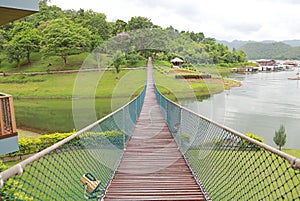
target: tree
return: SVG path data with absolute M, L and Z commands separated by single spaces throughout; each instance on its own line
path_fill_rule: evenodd
M 120 66 L 126 63 L 125 55 L 119 50 L 118 50 L 114 53 L 113 58 L 114 61 L 113 64 L 116 70 L 117 74 L 117 79 L 119 79 Z
M 87 50 L 90 46 L 90 42 L 91 32 L 87 29 L 80 26 L 75 25 L 70 19 L 64 19 L 60 18 L 49 22 L 42 32 L 44 36 L 42 42 L 42 50 L 46 55 L 61 56 L 64 62 L 65 67 L 67 64 L 67 59 L 69 55 L 74 55 L 79 54 Z
M 8 31 L 7 35 L 7 39 L 8 41 L 4 44 L 5 48 L 4 49 L 8 59 L 10 62 L 15 61 L 18 63 L 18 67 L 20 70 L 21 63 L 21 59 L 27 57 L 28 64 L 32 63 L 31 62 L 30 57 L 31 52 L 37 50 L 38 50 L 39 45 L 41 38 L 40 34 L 38 29 L 34 28 L 33 24 L 25 21 L 22 21 L 14 23 L 13 27 Z
M 41 41 L 41 37 L 39 33 L 38 29 L 34 28 L 34 29 L 22 31 L 15 35 L 13 39 L 13 40 L 17 41 L 17 44 L 19 48 L 24 49 L 22 50 L 26 53 L 27 61 L 28 64 L 31 64 L 30 56 L 31 52 L 38 50 L 40 41 Z
M 281 147 L 285 145 L 286 141 L 286 136 L 285 129 L 284 125 L 280 125 L 280 127 L 278 131 L 275 131 L 275 137 L 274 135 L 273 140 L 278 147 L 279 145 L 279 150 L 281 150 Z
M 52 0 L 40 0 L 39 3 L 39 12 L 25 18 L 23 18 L 30 22 L 36 27 L 38 27 L 41 22 L 48 22 L 48 21 L 60 18 L 62 18 L 66 17 L 66 15 L 62 9 L 54 5 L 50 6 L 46 5 Z
M 82 25 L 87 28 L 93 33 L 91 34 L 99 35 L 103 40 L 107 40 L 111 37 L 112 27 L 110 23 L 106 21 L 106 15 L 102 13 L 97 13 L 93 11 L 89 10 L 89 11 L 84 12 L 84 19 Z
M 127 28 L 128 31 L 140 29 L 144 29 L 153 27 L 153 24 L 150 19 L 149 19 L 145 17 L 137 16 L 139 17 L 133 17 L 128 21 Z
M 29 22 L 23 21 L 18 21 L 14 23 L 13 22 L 13 27 L 9 30 L 7 34 L 8 36 L 8 40 L 11 40 L 13 37 L 21 32 L 30 30 L 34 28 L 33 24 Z
M 17 38 L 14 37 L 12 40 L 4 44 L 4 47 L 6 55 L 10 63 L 11 62 L 16 61 L 17 63 L 18 69 L 20 69 L 21 65 L 21 60 L 26 57 L 26 53 L 23 48 L 24 47 L 19 46 L 19 42 Z
M 190 37 L 193 41 L 197 42 L 201 42 L 205 37 L 203 33 L 202 32 L 196 33 L 192 32 L 190 33 Z
M 127 31 L 126 30 L 127 23 L 121 20 L 118 20 L 114 23 L 113 28 L 112 34 L 114 35 L 118 35 L 117 34 Z

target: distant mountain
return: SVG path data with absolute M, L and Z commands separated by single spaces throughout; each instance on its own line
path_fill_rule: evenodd
M 249 43 L 255 43 L 253 42 L 262 43 L 274 43 L 279 42 L 277 41 L 272 40 L 256 41 L 251 41 L 253 40 L 246 41 L 238 40 L 234 40 L 231 42 L 223 40 L 216 40 L 217 43 L 223 44 L 227 46 L 231 51 L 233 48 L 238 49 L 242 46 Z M 278 41 L 283 43 L 284 43 L 293 47 L 297 47 L 300 46 L 300 40 L 285 40 L 283 41 Z
M 286 40 L 282 41 L 282 42 L 289 45 L 293 47 L 300 47 L 300 40 Z
M 277 42 L 272 40 L 268 40 L 259 42 L 251 41 L 243 41 L 235 40 L 231 42 L 225 41 L 218 41 L 217 39 L 217 43 L 220 43 L 225 45 L 229 47 L 228 48 L 232 50 L 234 48 L 238 50 L 243 50 L 246 54 L 248 58 L 248 59 L 252 60 L 261 59 L 291 59 L 300 60 L 300 40 L 286 40 L 281 42 Z
M 217 43 L 226 45 L 226 47 L 227 45 L 230 50 L 234 49 L 232 48 L 238 49 L 242 46 L 248 43 L 254 42 L 256 41 L 247 41 L 235 40 L 231 42 L 223 40 L 216 40 Z
M 284 56 L 287 55 L 289 51 L 290 52 L 292 48 L 291 46 L 281 42 L 271 43 L 253 42 L 255 43 L 248 43 L 240 47 L 239 49 L 244 51 L 249 59 L 283 59 L 287 58 Z

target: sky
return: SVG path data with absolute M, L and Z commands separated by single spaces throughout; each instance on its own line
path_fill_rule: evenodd
M 186 31 L 203 32 L 206 37 L 212 37 L 218 40 L 225 40 L 229 41 L 236 40 L 253 40 L 257 41 L 270 40 L 280 41 L 287 40 L 300 39 L 300 0 L 84 0 L 80 1 L 68 0 L 51 0 L 51 5 L 55 5 L 65 10 L 70 9 L 78 10 L 81 8 L 85 10 L 93 9 L 96 12 L 105 13 L 108 21 L 115 21 L 118 19 L 128 22 L 131 17 L 141 16 L 149 19 L 155 24 L 165 28 L 171 26 L 180 31 Z

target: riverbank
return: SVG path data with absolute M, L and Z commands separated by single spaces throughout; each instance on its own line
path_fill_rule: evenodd
M 56 74 L 47 74 L 39 75 L 34 73 L 30 74 L 15 75 L 4 77 L 0 77 L 0 88 L 5 89 L 5 93 L 12 95 L 14 99 L 17 127 L 43 134 L 57 132 L 68 132 L 74 130 L 75 127 L 73 119 L 73 91 L 78 78 L 78 73 Z M 83 109 L 94 103 L 95 112 L 98 119 L 110 113 L 117 108 L 127 103 L 130 99 L 138 94 L 144 85 L 146 77 L 146 69 L 142 67 L 135 70 L 122 70 L 119 75 L 119 79 L 116 79 L 116 71 L 90 72 L 81 72 L 80 75 L 86 86 L 95 86 L 94 80 L 99 81 L 95 90 L 91 90 L 83 89 L 80 95 L 80 101 Z M 190 97 L 197 99 L 201 99 L 216 93 L 219 93 L 225 90 L 240 86 L 240 82 L 234 81 L 229 79 L 214 76 L 210 79 L 199 79 L 179 80 L 174 78 L 174 74 L 166 74 L 154 72 L 159 87 L 165 95 L 173 100 L 183 99 Z M 82 119 L 88 119 L 89 114 L 82 112 Z M 183 69 L 186 73 L 190 70 Z M 92 123 L 87 121 L 85 124 Z M 172 68 L 165 68 L 170 70 Z
M 176 75 L 189 75 L 200 74 L 196 71 L 192 71 L 188 69 L 173 70 L 172 68 L 166 67 L 156 67 L 156 69 L 154 72 L 154 76 L 156 84 L 160 92 L 170 99 L 174 101 L 180 102 L 180 100 L 190 99 L 201 100 L 209 97 L 214 94 L 217 94 L 230 89 L 241 86 L 241 82 L 231 79 L 222 77 L 218 74 L 211 72 L 211 78 L 203 79 L 176 79 Z
M 273 140 L 276 129 L 277 131 L 282 123 L 285 126 L 287 137 L 286 145 L 283 147 L 290 149 L 300 149 L 299 141 L 300 141 L 299 129 L 300 109 L 300 92 L 299 83 L 296 81 L 286 79 L 296 74 L 296 71 L 283 71 L 281 72 L 260 73 L 250 74 L 238 74 L 232 75 L 232 79 L 239 80 L 242 82 L 242 86 L 230 90 L 219 94 L 217 94 L 202 101 L 194 100 L 184 102 L 184 106 L 225 126 L 233 129 L 242 133 L 252 133 L 265 139 L 265 143 L 276 148 L 277 147 Z
M 146 77 L 146 71 L 144 67 L 137 70 L 122 70 L 119 74 L 119 79 L 116 79 L 116 71 L 87 72 L 66 74 L 24 75 L 19 75 L 0 77 L 0 87 L 4 93 L 10 94 L 14 97 L 14 102 L 17 127 L 22 128 L 43 134 L 47 133 L 64 132 L 69 132 L 75 129 L 73 117 L 73 104 L 75 100 L 81 111 L 82 119 L 86 121 L 85 126 L 92 122 L 89 121 L 91 115 L 87 112 L 83 112 L 90 108 L 94 108 L 95 114 L 98 119 L 101 118 L 127 103 L 132 98 L 141 91 L 144 85 Z M 77 95 L 73 93 L 75 88 L 78 90 Z

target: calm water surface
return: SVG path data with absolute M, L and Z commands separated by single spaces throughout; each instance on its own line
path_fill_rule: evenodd
M 183 103 L 186 107 L 215 121 L 240 132 L 245 133 L 253 133 L 264 138 L 265 142 L 270 145 L 276 147 L 273 138 L 275 134 L 275 130 L 279 129 L 280 124 L 285 125 L 287 136 L 287 142 L 284 148 L 300 149 L 300 80 L 288 80 L 289 77 L 297 77 L 298 68 L 293 71 L 290 71 L 263 73 L 240 75 L 242 74 L 235 74 L 232 78 L 242 82 L 242 86 L 234 89 L 228 90 L 220 94 L 214 95 L 209 99 L 202 101 L 187 101 Z

